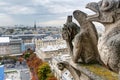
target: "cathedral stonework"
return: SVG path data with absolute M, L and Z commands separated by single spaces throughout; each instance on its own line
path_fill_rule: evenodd
M 75 20 L 79 23 L 79 26 L 73 22 L 72 21 L 72 16 L 68 16 L 67 21 L 64 25 L 63 29 L 62 30 L 62 34 L 63 38 L 66 42 L 69 50 L 70 56 L 71 54 L 73 64 L 72 64 L 65 62 L 58 63 L 59 69 L 64 66 L 64 68 L 66 68 L 73 74 L 77 73 L 76 74 L 77 79 L 74 80 L 81 80 L 80 77 L 83 71 L 82 72 L 81 65 L 83 65 L 84 64 L 88 66 L 92 66 L 97 63 L 97 66 L 98 65 L 107 69 L 109 73 L 114 73 L 117 75 L 119 72 L 120 74 L 120 0 L 102 0 L 97 3 L 98 2 L 92 2 L 87 4 L 86 7 L 87 8 L 95 12 L 97 14 L 93 15 L 88 15 L 87 17 L 87 14 L 79 10 L 75 10 L 73 13 L 73 16 Z M 98 40 L 98 34 L 96 28 L 92 22 L 94 22 L 92 21 L 98 22 L 104 25 L 105 29 L 105 30 L 101 37 Z M 88 76 L 87 80 L 97 80 L 95 79 L 104 80 L 114 80 L 112 79 L 118 80 L 118 77 L 112 78 L 103 79 L 95 78 L 91 78 L 91 75 L 86 73 L 85 75 Z M 78 73 L 77 71 L 78 69 Z M 93 71 L 92 69 L 91 71 Z M 111 72 L 109 72 L 110 70 Z M 73 76 L 75 76 L 74 74 Z M 96 65 L 94 66 L 95 67 Z

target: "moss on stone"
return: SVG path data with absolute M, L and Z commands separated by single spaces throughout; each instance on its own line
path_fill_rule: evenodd
M 85 68 L 92 72 L 101 77 L 103 77 L 103 79 L 108 80 L 118 80 L 118 74 L 111 71 L 99 65 L 95 64 L 92 64 L 88 65 L 90 64 L 83 65 L 85 64 L 80 64 L 80 66 Z

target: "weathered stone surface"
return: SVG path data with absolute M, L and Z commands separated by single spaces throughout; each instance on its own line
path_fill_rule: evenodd
M 73 67 L 67 62 L 63 61 L 65 62 L 60 62 L 58 63 L 58 67 L 60 70 L 64 70 L 64 68 L 65 68 L 70 71 L 70 72 L 75 80 L 80 80 L 80 78 L 81 74 L 79 70 L 77 70 Z
M 63 71 L 64 69 L 64 68 L 70 71 L 71 75 L 73 76 L 74 80 L 93 80 L 85 74 L 81 72 L 82 71 L 75 67 L 77 66 L 73 63 L 74 64 L 70 63 L 73 61 L 68 62 L 64 61 L 63 62 L 59 62 L 58 64 L 58 68 Z M 72 65 L 71 66 L 71 64 L 72 64 Z M 73 65 L 74 65 L 74 66 L 73 67 Z
M 67 62 L 60 62 L 59 69 L 61 69 L 61 70 L 65 68 L 69 70 L 72 73 L 75 80 L 82 80 L 80 79 L 87 80 L 85 79 L 92 80 L 119 80 L 120 78 L 117 73 L 119 73 L 120 75 L 120 0 L 103 0 L 99 2 L 98 3 L 94 2 L 87 4 L 87 6 L 86 7 L 97 13 L 95 15 L 89 16 L 83 12 L 79 10 L 74 11 L 73 14 L 74 17 L 78 22 L 81 27 L 79 28 L 76 24 L 72 22 L 72 18 L 70 15 L 68 18 L 65 25 L 64 26 L 62 31 L 63 39 L 66 40 L 67 45 L 69 50 L 70 55 L 71 54 L 73 61 Z M 98 42 L 98 35 L 95 27 L 92 21 L 96 21 L 102 23 L 105 27 L 105 31 L 102 36 Z M 98 64 L 92 64 L 90 63 L 95 62 L 97 61 L 106 65 L 104 67 Z M 80 59 L 83 63 L 82 64 L 77 62 L 80 62 Z M 84 76 L 85 77 L 81 78 L 83 74 Z M 108 69 L 104 68 L 106 67 L 110 69 Z M 97 47 L 98 45 L 98 49 Z
M 75 10 L 73 13 L 74 18 L 78 21 L 79 24 L 81 29 L 79 33 L 75 36 L 74 42 L 73 57 L 73 61 L 75 62 L 79 62 L 79 59 L 81 59 L 83 63 L 92 63 L 98 61 L 99 63 L 100 59 L 99 61 L 99 56 L 97 47 L 98 39 L 98 34 L 94 25 L 92 22 L 86 19 L 87 18 L 87 14 L 79 10 Z
M 66 62 L 66 61 L 58 63 L 58 66 L 60 70 L 64 70 L 64 68 L 70 71 L 71 75 L 73 76 L 74 80 L 119 80 L 119 77 L 117 73 L 113 72 L 98 64 L 89 64 L 75 63 L 71 60 L 68 62 Z
M 62 29 L 62 36 L 65 41 L 66 39 L 67 46 L 71 56 L 73 55 L 73 46 L 72 42 L 77 33 L 80 31 L 80 27 L 76 24 L 73 22 L 72 21 L 72 16 L 69 16 L 68 15 L 67 20 Z
M 113 72 L 98 64 L 85 64 L 77 63 L 77 64 L 71 61 L 68 63 L 71 64 L 73 67 L 81 72 L 81 74 L 87 75 L 89 79 L 90 77 L 90 80 L 119 80 L 118 76 L 119 78 L 118 74 Z M 81 80 L 86 80 L 86 78 L 82 78 Z M 82 77 L 81 75 L 80 77 Z
M 113 71 L 118 73 L 120 69 L 118 66 L 120 63 L 120 0 L 103 0 L 97 3 L 93 2 L 88 4 L 87 5 L 86 7 L 90 9 L 95 12 L 96 12 L 96 14 L 91 16 L 88 16 L 88 20 L 95 21 L 102 23 L 105 27 L 105 31 L 102 36 L 100 40 L 99 39 L 98 47 L 101 60 L 102 60 L 107 67 L 109 67 L 109 69 L 113 70 Z
M 86 19 L 87 18 L 87 14 L 86 14 L 83 12 L 79 10 L 77 10 L 73 12 L 73 15 L 75 19 L 76 19 L 81 27 L 81 30 L 79 30 L 79 28 L 76 24 L 72 22 L 72 17 L 70 16 L 68 16 L 66 24 L 64 24 L 64 26 L 62 30 L 62 34 L 64 41 L 65 39 L 68 47 L 68 49 L 72 57 L 74 62 L 79 62 L 79 59 L 81 59 L 83 63 L 87 63 L 96 62 L 96 61 L 100 62 L 100 58 L 98 52 L 97 46 L 98 40 L 98 34 L 94 25 L 92 22 Z M 72 41 L 74 43 L 74 47 L 72 43 Z M 73 40 L 74 38 L 74 42 Z

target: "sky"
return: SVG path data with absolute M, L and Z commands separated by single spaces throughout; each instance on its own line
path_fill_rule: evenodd
M 34 23 L 36 20 L 36 24 L 39 26 L 62 26 L 65 22 L 68 15 L 72 15 L 73 11 L 76 10 L 81 10 L 89 14 L 89 13 L 93 12 L 87 9 L 85 9 L 85 5 L 90 2 L 97 2 L 100 0 L 0 0 L 0 26 L 9 26 L 18 25 L 16 24 L 21 25 L 19 24 L 31 26 L 35 24 Z M 101 25 L 97 23 L 95 23 L 98 25 Z

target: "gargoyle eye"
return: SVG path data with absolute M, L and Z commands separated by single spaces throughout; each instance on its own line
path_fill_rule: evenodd
M 109 2 L 107 1 L 101 0 L 103 1 L 99 1 L 99 6 L 104 7 L 104 8 L 108 6 L 109 6 Z
M 103 6 L 104 7 L 105 7 L 109 6 L 109 2 L 105 2 Z
M 75 14 L 78 15 L 79 15 L 79 13 Z

